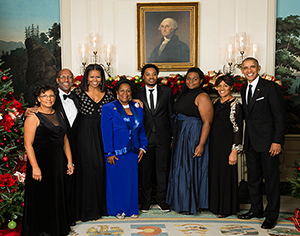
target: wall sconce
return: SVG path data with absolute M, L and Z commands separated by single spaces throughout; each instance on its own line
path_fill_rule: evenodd
M 97 64 L 101 65 L 109 77 L 111 77 L 111 62 L 113 57 L 113 53 L 114 49 L 112 44 L 105 44 L 104 43 L 102 53 L 103 51 L 103 57 L 106 63 L 105 64 L 100 62 L 100 55 L 99 55 L 101 51 L 99 36 L 96 34 L 90 34 L 89 37 L 89 46 L 88 48 L 88 44 L 83 43 L 78 45 L 79 56 L 81 63 L 81 71 L 83 75 L 85 68 L 88 63 L 88 59 L 90 58 L 90 63 L 95 64 Z
M 249 52 L 250 50 L 249 56 L 256 58 L 258 53 L 259 45 L 257 44 L 252 44 L 251 47 L 247 47 L 247 40 L 246 33 L 244 32 L 238 32 L 240 33 L 236 33 L 235 40 L 235 49 L 233 45 L 234 44 L 230 44 L 226 45 L 226 59 L 227 63 L 223 67 L 223 73 L 232 73 L 236 70 L 234 69 L 237 68 L 241 69 L 241 65 L 245 57 L 246 53 L 246 51 Z M 238 51 L 238 55 L 236 61 L 234 59 L 234 51 Z

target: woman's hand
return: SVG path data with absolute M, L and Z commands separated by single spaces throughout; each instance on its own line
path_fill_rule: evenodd
M 68 170 L 67 168 L 67 173 L 68 175 L 72 175 L 74 173 L 74 169 L 75 169 L 74 165 L 70 163 L 68 163 L 67 166 Z
M 107 159 L 108 163 L 112 165 L 112 164 L 115 165 L 115 160 L 120 160 L 115 156 L 116 155 L 107 157 Z
M 229 158 L 229 165 L 235 165 L 237 162 L 237 150 L 232 150 L 230 154 L 228 160 Z
M 144 154 L 144 152 L 145 151 L 141 150 L 140 149 L 138 157 L 138 161 L 139 163 L 142 158 Z
M 32 178 L 38 181 L 41 181 L 42 179 L 42 175 L 41 171 L 39 167 L 35 167 L 37 168 L 33 168 L 32 171 Z
M 202 156 L 204 149 L 204 147 L 199 145 L 198 145 L 195 150 L 194 155 L 193 157 L 197 157 Z

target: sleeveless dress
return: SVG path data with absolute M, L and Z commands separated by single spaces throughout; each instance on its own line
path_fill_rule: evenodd
M 102 106 L 105 104 L 115 100 L 113 93 L 108 89 L 102 99 L 97 103 L 94 101 L 83 91 L 78 94 L 79 100 L 77 139 L 77 147 L 75 179 L 75 193 L 76 220 L 88 221 L 89 220 L 96 220 L 107 214 L 106 206 L 105 163 L 101 129 L 101 120 Z
M 243 124 L 241 104 L 236 99 L 222 103 L 221 103 L 219 99 L 214 103 L 214 117 L 210 134 L 210 207 L 210 211 L 215 214 L 228 215 L 236 214 L 239 210 L 238 191 L 238 174 L 237 165 L 229 165 L 228 160 L 229 155 L 232 149 L 240 151 L 242 150 L 242 138 Z
M 172 209 L 179 212 L 189 212 L 192 214 L 196 214 L 198 208 L 203 209 L 208 208 L 208 147 L 209 137 L 204 146 L 204 151 L 202 156 L 193 158 L 195 149 L 199 142 L 203 123 L 200 116 L 198 109 L 194 102 L 196 98 L 199 94 L 204 92 L 200 87 L 192 90 L 189 89 L 183 93 L 175 103 L 174 108 L 178 114 L 175 119 L 171 161 L 167 195 L 167 203 L 171 205 Z
M 67 160 L 64 154 L 63 148 L 64 142 L 64 137 L 67 131 L 67 126 L 60 113 L 56 112 L 53 114 L 44 114 L 39 111 L 36 115 L 40 121 L 40 123 L 36 130 L 33 146 L 36 157 L 36 159 L 42 174 L 42 181 L 37 181 L 32 178 L 32 168 L 29 161 L 27 163 L 25 186 L 25 194 L 24 211 L 21 236 L 38 236 L 43 233 L 53 236 L 67 235 L 70 230 L 68 223 L 68 214 L 66 202 L 66 183 L 65 185 L 67 166 Z

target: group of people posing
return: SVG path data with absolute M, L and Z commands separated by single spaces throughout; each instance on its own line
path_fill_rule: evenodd
M 67 235 L 72 225 L 77 221 L 97 220 L 103 216 L 112 215 L 120 219 L 127 217 L 138 218 L 140 201 L 140 212 L 149 212 L 153 203 L 151 198 L 153 173 L 156 177 L 157 193 L 156 203 L 162 212 L 176 211 L 182 214 L 195 214 L 203 209 L 208 209 L 220 218 L 239 213 L 237 164 L 239 152 L 243 150 L 243 123 L 245 119 L 244 149 L 246 153 L 248 173 L 248 185 L 251 201 L 251 209 L 247 213 L 237 216 L 241 219 L 250 219 L 254 217 L 267 217 L 261 227 L 266 229 L 273 228 L 278 217 L 280 204 L 279 191 L 279 163 L 278 156 L 284 141 L 285 111 L 282 94 L 278 85 L 259 77 L 260 66 L 256 58 L 247 58 L 243 61 L 241 70 L 248 82 L 241 89 L 242 104 L 230 94 L 234 86 L 232 78 L 228 75 L 219 76 L 216 81 L 216 87 L 220 96 L 213 104 L 210 98 L 202 89 L 204 74 L 198 67 L 188 69 L 182 91 L 174 103 L 172 89 L 158 84 L 159 68 L 153 64 L 146 64 L 142 69 L 141 73 L 145 86 L 134 92 L 132 82 L 123 78 L 115 85 L 115 93 L 106 88 L 104 69 L 100 65 L 92 64 L 86 68 L 80 87 L 70 91 L 74 81 L 74 76 L 70 70 L 64 69 L 59 72 L 57 79 L 58 88 L 48 85 L 39 86 L 34 93 L 38 103 L 37 107 L 27 109 L 24 127 L 24 143 L 28 156 L 26 176 L 24 216 L 21 236 L 49 235 L 53 236 Z M 264 211 L 262 201 L 262 180 L 264 176 L 268 204 Z M 138 184 L 141 189 L 141 200 L 138 199 Z

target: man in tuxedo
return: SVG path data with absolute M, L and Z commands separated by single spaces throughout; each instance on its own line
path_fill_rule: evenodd
M 157 203 L 162 212 L 169 212 L 170 208 L 166 203 L 166 195 L 168 175 L 170 159 L 170 148 L 172 137 L 172 129 L 173 99 L 172 89 L 157 84 L 159 70 L 155 64 L 146 64 L 142 69 L 141 74 L 146 86 L 141 88 L 133 94 L 133 97 L 142 101 L 144 105 L 144 111 L 145 115 L 144 122 L 145 130 L 148 141 L 148 147 L 147 152 L 143 157 L 139 164 L 139 176 L 143 201 L 141 207 L 141 212 L 149 212 L 151 205 L 151 180 L 153 171 L 155 171 L 157 183 Z
M 58 74 L 56 81 L 58 85 L 58 94 L 55 102 L 53 106 L 54 109 L 59 112 L 62 112 L 63 116 L 65 119 L 68 126 L 68 130 L 67 134 L 70 144 L 74 166 L 76 163 L 76 146 L 75 142 L 76 138 L 77 116 L 78 111 L 77 110 L 79 100 L 77 96 L 74 92 L 70 92 L 74 82 L 74 77 L 72 72 L 68 69 L 62 69 Z M 69 222 L 71 226 L 76 225 L 75 220 L 75 213 L 74 190 L 74 175 L 67 175 L 66 179 L 67 183 L 67 194 L 69 213 Z M 37 106 L 27 109 L 25 113 L 25 117 L 29 116 L 33 113 L 37 113 Z
M 248 186 L 251 202 L 251 209 L 246 213 L 238 216 L 239 219 L 250 219 L 254 217 L 266 217 L 261 227 L 265 229 L 270 229 L 275 226 L 279 213 L 280 206 L 279 171 L 279 156 L 284 140 L 286 112 L 282 94 L 280 88 L 275 82 L 265 80 L 258 75 L 261 68 L 257 60 L 250 57 L 243 61 L 241 70 L 247 80 L 247 84 L 243 85 L 241 89 L 242 104 L 246 122 L 245 133 L 244 149 L 246 153 L 246 157 L 248 174 Z M 262 182 L 264 176 L 266 195 L 268 204 L 263 212 L 262 191 Z

